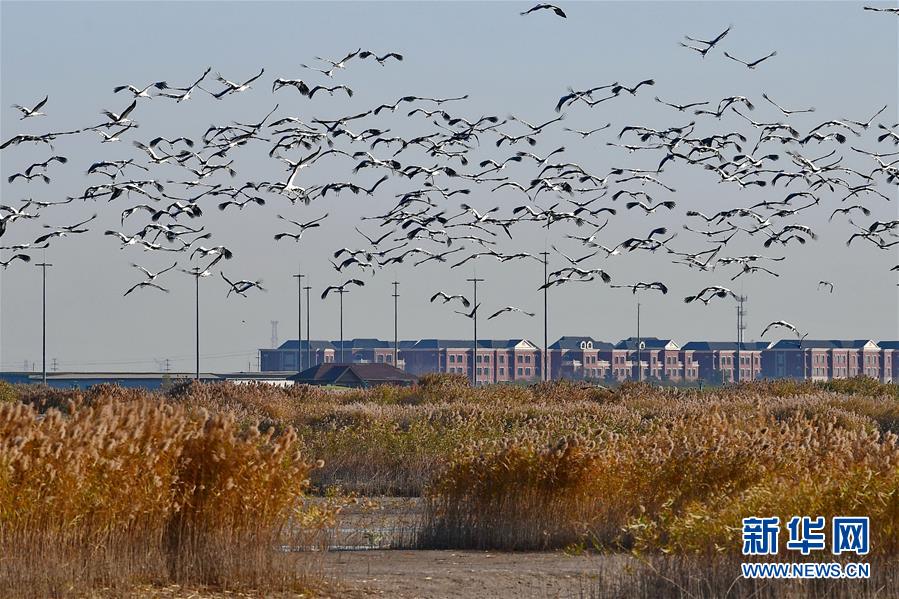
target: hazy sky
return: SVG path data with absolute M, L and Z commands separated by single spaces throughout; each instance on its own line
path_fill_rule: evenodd
M 271 3 L 5 2 L 0 3 L 2 74 L 0 81 L 0 137 L 84 127 L 101 123 L 100 109 L 119 111 L 130 103 L 130 95 L 112 93 L 113 86 L 165 80 L 175 87 L 194 81 L 207 66 L 236 82 L 266 70 L 252 90 L 217 100 L 198 90 L 190 101 L 143 100 L 132 116 L 141 125 L 118 144 L 102 144 L 94 131 L 56 142 L 54 153 L 69 157 L 69 164 L 50 166 L 51 184 L 5 180 L 9 175 L 51 155 L 48 147 L 26 144 L 2 150 L 2 204 L 13 205 L 28 197 L 55 202 L 102 181 L 84 174 L 96 159 L 145 158 L 130 142 L 160 135 L 199 138 L 210 124 L 258 121 L 277 104 L 279 117 L 328 118 L 358 113 L 406 95 L 445 97 L 470 94 L 468 101 L 444 105 L 448 112 L 473 119 L 486 114 L 543 122 L 556 116 L 553 107 L 566 89 L 655 78 L 656 85 L 591 108 L 578 103 L 539 137 L 539 146 L 495 147 L 493 135 L 485 135 L 465 172 L 474 172 L 482 158 L 505 159 L 521 148 L 543 154 L 565 145 L 565 159 L 601 177 L 612 167 L 655 169 L 661 154 L 608 147 L 625 124 L 662 128 L 698 120 L 697 133 L 742 132 L 757 139 L 757 132 L 733 113 L 718 120 L 675 111 L 653 101 L 654 95 L 679 104 L 746 94 L 757 106 L 751 118 L 767 122 L 785 118 L 760 96 L 763 91 L 788 108 L 816 106 L 816 113 L 791 115 L 788 122 L 803 133 L 831 117 L 864 121 L 885 103 L 890 107 L 874 122 L 897 123 L 897 17 L 862 10 L 860 2 L 564 2 L 568 20 L 544 12 L 520 17 L 530 3 Z M 897 339 L 896 253 L 859 242 L 844 246 L 852 230 L 843 217 L 827 221 L 843 194 L 821 193 L 821 205 L 786 221 L 811 225 L 821 237 L 803 246 L 761 248 L 762 237 L 738 236 L 722 255 L 755 253 L 789 258 L 772 266 L 781 276 L 749 275 L 730 283 L 735 267 L 702 273 L 674 263 L 663 253 L 636 252 L 587 262 L 605 268 L 617 283 L 659 279 L 671 287 L 670 294 L 643 293 L 642 334 L 688 340 L 735 338 L 735 307 L 732 301 L 685 305 L 682 298 L 710 284 L 723 284 L 749 295 L 746 339 L 756 339 L 767 321 L 784 318 L 816 337 Z M 126 248 L 102 232 L 108 228 L 133 234 L 148 220 L 140 215 L 120 225 L 120 211 L 146 199 L 134 197 L 81 202 L 43 211 L 40 221 L 11 224 L 0 245 L 33 241 L 45 224 L 65 226 L 99 213 L 88 234 L 54 240 L 48 251 L 48 359 L 57 358 L 61 369 L 158 369 L 154 359 L 170 358 L 173 369 L 192 369 L 194 347 L 194 281 L 174 271 L 159 280 L 171 293 L 145 290 L 124 298 L 121 293 L 142 278 L 131 261 L 156 271 L 185 256 Z M 318 300 L 324 286 L 346 280 L 327 263 L 336 248 L 365 246 L 354 225 L 372 234 L 387 231 L 360 217 L 384 214 L 400 194 L 422 184 L 394 176 L 372 197 L 345 192 L 296 207 L 272 194 L 265 205 L 219 213 L 212 198 L 204 199 L 202 224 L 236 255 L 219 266 L 230 278 L 261 279 L 268 292 L 225 298 L 226 286 L 218 276 L 201 281 L 203 370 L 222 371 L 255 365 L 256 348 L 270 346 L 271 320 L 279 321 L 280 341 L 296 336 L 296 270 L 299 263 L 313 288 L 312 338 L 338 338 L 337 296 Z M 470 321 L 427 299 L 435 290 L 470 294 L 471 263 L 457 270 L 433 263 L 351 274 L 367 281 L 345 297 L 345 337 L 393 338 L 392 280 L 400 280 L 400 338 L 470 336 Z M 619 210 L 599 240 L 610 246 L 661 225 L 680 232 L 671 245 L 681 251 L 706 249 L 706 241 L 681 229 L 687 210 L 717 211 L 780 198 L 802 185 L 740 189 L 699 168 L 668 164 L 661 179 L 677 193 L 637 185 L 630 187 L 679 204 L 674 211 L 644 216 L 606 198 L 599 203 Z M 479 337 L 526 337 L 542 345 L 542 266 L 532 261 L 501 263 L 486 257 L 476 262 L 483 313 L 511 304 L 539 314 L 535 319 L 517 313 L 479 324 Z M 550 293 L 550 342 L 562 335 L 588 335 L 613 342 L 634 333 L 635 300 L 631 292 L 591 283 L 561 286 Z M 40 269 L 16 262 L 0 275 L 0 367 L 20 369 L 26 360 L 40 362 Z M 587 252 L 565 234 L 586 235 L 590 226 L 554 225 L 549 234 L 532 223 L 518 226 L 500 250 L 541 252 L 549 243 L 579 257 Z M 444 202 L 448 214 L 457 214 L 461 200 L 484 210 L 499 206 L 503 217 L 527 200 L 521 192 L 443 178 L 440 183 L 473 190 Z M 232 182 L 286 180 L 284 165 L 266 156 L 271 144 L 257 142 L 231 152 L 238 175 Z M 869 170 L 874 162 L 849 150 L 849 145 L 886 153 L 898 148 L 877 142 L 873 124 L 863 137 L 793 148 L 812 158 L 836 148 L 847 166 Z M 358 48 L 403 53 L 403 63 L 352 62 L 330 80 L 299 65 L 318 63 L 313 56 L 338 57 Z M 369 186 L 384 173 L 369 168 L 354 177 L 350 160 L 336 157 L 319 162 L 302 175 L 304 186 L 346 180 Z M 397 111 L 348 125 L 353 131 L 376 126 L 408 138 L 436 131 L 429 119 L 405 116 L 414 107 L 404 103 Z M 351 86 L 355 97 L 317 95 L 311 100 L 290 89 L 270 92 L 275 77 Z M 287 230 L 275 215 L 305 221 L 328 214 L 323 227 L 307 231 L 300 243 L 273 241 L 273 233 Z M 896 187 L 880 186 L 891 202 L 872 195 L 861 199 L 873 212 L 860 223 L 897 218 Z M 677 45 L 684 34 L 709 39 L 732 23 L 732 32 L 705 59 Z M 49 93 L 48 116 L 21 121 L 11 103 L 32 105 Z M 723 57 L 721 49 L 748 60 L 778 50 L 778 55 L 752 71 Z M 433 166 L 437 160 L 414 150 L 396 157 L 401 163 Z M 524 183 L 536 172 L 532 162 L 503 172 Z M 589 129 L 611 122 L 613 127 L 583 140 L 562 128 Z M 152 176 L 183 180 L 185 171 L 163 165 Z M 780 146 L 778 168 L 795 169 Z M 821 279 L 835 283 L 833 294 L 816 289 Z M 562 200 L 544 194 L 535 204 L 545 207 Z M 551 256 L 551 269 L 566 265 L 560 255 Z M 381 158 L 391 153 L 383 145 L 372 153 Z M 521 124 L 509 123 L 503 130 L 522 131 Z M 291 150 L 292 160 L 307 152 Z

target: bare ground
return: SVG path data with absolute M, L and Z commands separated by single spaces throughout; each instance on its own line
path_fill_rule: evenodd
M 324 575 L 333 578 L 342 596 L 355 597 L 381 596 L 403 598 L 454 598 L 459 597 L 482 598 L 564 598 L 589 596 L 599 572 L 609 568 L 610 560 L 621 561 L 620 567 L 625 567 L 626 558 L 590 555 L 572 556 L 559 552 L 519 553 L 419 550 L 373 550 L 365 551 L 330 552 L 323 558 Z

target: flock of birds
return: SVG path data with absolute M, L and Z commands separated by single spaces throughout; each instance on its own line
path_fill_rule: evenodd
M 132 263 L 144 277 L 123 292 L 125 296 L 138 292 L 169 292 L 163 281 L 176 269 L 196 277 L 209 277 L 235 254 L 202 224 L 206 211 L 240 212 L 273 205 L 301 205 L 314 212 L 317 200 L 345 195 L 371 198 L 388 179 L 407 184 L 386 213 L 360 217 L 357 243 L 334 250 L 329 261 L 343 282 L 326 287 L 320 297 L 366 285 L 358 273 L 372 273 L 389 266 L 440 263 L 453 270 L 481 260 L 545 262 L 553 254 L 565 265 L 550 272 L 540 289 L 600 281 L 618 289 L 668 294 L 664 281 L 621 282 L 609 272 L 616 256 L 640 251 L 666 256 L 675 264 L 709 273 L 727 271 L 729 280 L 752 276 L 780 277 L 775 265 L 787 258 L 763 252 L 809 243 L 819 236 L 802 218 L 822 208 L 852 228 L 845 245 L 865 243 L 885 251 L 899 244 L 899 220 L 861 222 L 872 213 L 868 203 L 892 199 L 880 188 L 899 185 L 899 124 L 878 122 L 887 105 L 859 118 L 827 118 L 804 132 L 789 122 L 792 115 L 815 112 L 815 107 L 785 108 L 763 92 L 760 97 L 779 117 L 752 119 L 758 100 L 741 95 L 685 102 L 653 96 L 683 122 L 658 129 L 634 123 L 614 129 L 611 123 L 587 129 L 561 127 L 573 109 L 595 109 L 648 94 L 656 80 L 614 81 L 562 94 L 555 106 L 556 117 L 534 123 L 517 116 L 463 115 L 467 94 L 451 97 L 405 96 L 355 114 L 310 119 L 279 113 L 279 105 L 254 121 L 212 125 L 199 135 L 145 138 L 136 119 L 155 102 L 185 103 L 201 93 L 221 101 L 267 84 L 264 68 L 246 79 L 230 80 L 210 68 L 180 86 L 165 81 L 114 86 L 115 97 L 128 96 L 121 111 L 102 110 L 103 122 L 70 130 L 15 134 L 0 145 L 4 152 L 26 143 L 46 147 L 52 155 L 6 176 L 10 186 L 45 184 L 74 158 L 54 154 L 54 142 L 66 137 L 100 135 L 100 144 L 130 144 L 135 149 L 128 159 L 98 159 L 85 168 L 90 183 L 79 193 L 53 201 L 26 200 L 0 207 L 0 250 L 12 252 L 0 266 L 30 262 L 35 251 L 55 246 L 61 238 L 89 233 L 96 214 L 72 224 L 45 223 L 59 205 L 91 201 L 120 207 L 118 230 L 104 230 L 110 241 L 175 261 L 160 271 Z M 675 163 L 734 189 L 766 188 L 768 199 L 747 205 L 728 205 L 708 214 L 689 208 L 682 235 L 666 226 L 649 225 L 643 233 L 612 241 L 611 221 L 621 210 L 667 216 L 680 204 L 663 175 Z M 324 82 L 278 77 L 271 81 L 271 94 L 309 101 L 326 94 L 332 107 L 355 92 L 347 83 L 331 84 L 339 75 L 368 62 L 390 69 L 405 60 L 401 53 L 357 49 L 335 60 L 317 56 L 318 65 L 300 65 L 304 72 Z M 538 154 L 539 137 L 554 128 L 580 140 L 608 131 L 606 145 L 645 159 L 642 168 L 621 167 L 599 170 L 567 160 L 565 146 Z M 562 251 L 552 244 L 552 254 L 503 250 L 515 230 L 529 222 L 548 234 L 560 227 L 573 250 Z M 269 159 L 283 165 L 283 177 L 275 180 L 242 180 L 237 162 L 241 148 L 252 145 L 266 149 Z M 277 214 L 284 227 L 273 240 L 303 243 L 330 215 L 317 211 L 308 218 L 293 219 Z M 730 26 L 709 39 L 685 35 L 680 45 L 704 58 L 727 42 Z M 510 209 L 476 207 L 469 196 L 512 190 L 522 201 Z M 323 163 L 345 164 L 354 177 L 313 185 L 310 173 Z M 438 290 L 429 300 L 463 307 L 457 313 L 475 319 L 480 307 L 461 294 Z M 726 286 L 709 285 L 682 300 L 708 304 L 738 296 Z M 264 289 L 260 280 L 235 278 L 217 270 L 231 297 Z M 414 136 L 394 134 L 380 119 L 398 112 L 424 131 Z M 36 122 L 54 106 L 47 95 L 32 105 L 15 105 L 23 121 Z M 11 243 L 20 222 L 40 220 L 44 233 Z M 777 51 L 746 61 L 722 50 L 723 57 L 755 70 L 777 56 Z M 724 114 L 735 114 L 745 125 L 741 130 L 710 132 Z M 758 243 L 760 253 L 741 254 L 728 251 L 736 237 Z M 761 336 L 778 327 L 792 332 L 800 341 L 806 337 L 795 325 L 778 320 L 766 326 Z M 540 3 L 521 15 L 545 12 L 568 18 L 560 7 Z M 533 317 L 534 312 L 508 305 L 492 312 L 488 319 L 515 313 Z M 864 170 L 853 169 L 843 160 L 848 154 L 863 156 L 868 165 Z M 872 133 L 877 142 L 862 148 L 864 133 Z M 496 151 L 492 157 L 474 157 L 484 147 Z M 817 288 L 833 291 L 833 282 L 821 280 Z M 864 8 L 897 14 L 899 8 Z

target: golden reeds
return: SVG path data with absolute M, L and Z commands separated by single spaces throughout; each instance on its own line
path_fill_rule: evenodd
M 137 584 L 188 583 L 228 588 L 293 587 L 303 584 L 303 574 L 277 550 L 283 544 L 297 544 L 289 525 L 293 511 L 299 508 L 312 468 L 299 454 L 296 434 L 290 430 L 276 436 L 253 427 L 239 428 L 231 415 L 204 413 L 150 399 L 126 401 L 99 400 L 81 404 L 70 400 L 64 412 L 54 408 L 42 413 L 23 403 L 0 403 L 0 583 L 6 595 L 55 596 L 77 594 L 93 588 L 128 588 Z

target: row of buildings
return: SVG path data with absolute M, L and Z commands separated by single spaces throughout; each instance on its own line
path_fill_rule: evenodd
M 789 339 L 773 342 L 728 342 L 694 341 L 681 345 L 672 340 L 650 337 L 625 339 L 614 344 L 582 336 L 565 336 L 548 346 L 546 362 L 550 379 L 583 379 L 609 382 L 642 379 L 653 379 L 675 383 L 746 381 L 765 378 L 789 378 L 819 381 L 865 376 L 885 382 L 899 381 L 899 341 L 847 340 L 802 340 Z M 376 339 L 352 339 L 341 342 L 288 340 L 277 349 L 260 349 L 260 367 L 263 372 L 295 372 L 318 364 L 337 363 L 381 363 L 395 366 L 415 375 L 438 372 L 464 374 L 481 384 L 541 380 L 544 376 L 544 350 L 527 339 L 478 340 L 477 352 L 473 351 L 472 340 L 421 339 L 401 341 L 397 344 Z

